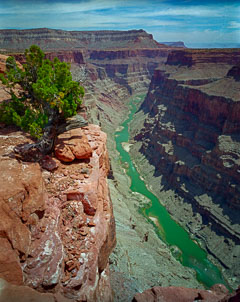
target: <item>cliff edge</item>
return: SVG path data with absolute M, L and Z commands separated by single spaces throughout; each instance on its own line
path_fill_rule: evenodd
M 92 301 L 113 301 L 112 293 L 109 278 L 108 258 L 115 245 L 115 225 L 106 177 L 109 170 L 108 154 L 106 148 L 106 134 L 102 132 L 98 126 L 92 125 L 82 128 L 75 129 L 65 133 L 65 137 L 58 137 L 61 144 L 61 154 L 67 158 L 69 153 L 68 146 L 70 145 L 75 156 L 70 164 L 70 160 L 62 162 L 54 157 L 46 157 L 41 164 L 35 163 L 22 162 L 16 159 L 13 152 L 13 147 L 30 140 L 25 134 L 12 127 L 5 127 L 1 124 L 0 135 L 0 167 L 1 171 L 0 202 L 1 221 L 0 226 L 1 241 L 0 258 L 1 267 L 0 272 L 0 277 L 6 281 L 1 280 L 1 288 L 0 301 Z

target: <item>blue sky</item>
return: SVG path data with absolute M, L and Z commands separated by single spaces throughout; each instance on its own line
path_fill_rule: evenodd
M 181 1 L 155 0 L 71 0 L 67 1 L 57 0 L 0 0 L 0 29 L 14 28 L 16 29 L 39 28 L 46 27 L 67 30 L 120 30 L 143 29 L 152 34 L 157 41 L 184 41 L 187 46 L 193 43 L 198 43 L 202 44 L 207 43 L 240 43 L 240 1 L 222 0 L 215 1 L 211 0 L 179 0 Z

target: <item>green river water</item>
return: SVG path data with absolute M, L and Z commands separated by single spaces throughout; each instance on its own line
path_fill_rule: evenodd
M 122 146 L 122 142 L 128 142 L 129 140 L 128 124 L 132 119 L 137 110 L 140 98 L 135 98 L 130 101 L 129 106 L 130 113 L 127 119 L 122 124 L 121 131 L 116 131 L 115 136 L 117 150 L 119 150 L 121 162 L 127 167 L 127 173 L 131 180 L 131 185 L 130 189 L 134 192 L 137 192 L 145 196 L 152 201 L 150 207 L 141 209 L 142 214 L 152 223 L 149 217 L 154 217 L 159 223 L 154 224 L 157 234 L 163 241 L 169 245 L 172 252 L 176 259 L 180 261 L 185 266 L 192 268 L 196 271 L 197 279 L 208 288 L 217 283 L 221 283 L 226 285 L 229 289 L 229 286 L 222 276 L 220 271 L 207 257 L 207 253 L 195 242 L 191 239 L 186 231 L 172 219 L 165 208 L 154 194 L 148 190 L 144 182 L 141 178 L 132 161 L 129 153 L 124 150 Z

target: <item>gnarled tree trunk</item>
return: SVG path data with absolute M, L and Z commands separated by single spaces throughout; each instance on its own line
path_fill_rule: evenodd
M 14 150 L 16 154 L 21 160 L 34 162 L 42 159 L 46 155 L 52 152 L 54 147 L 55 141 L 56 136 L 59 134 L 72 129 L 83 127 L 89 124 L 87 122 L 81 115 L 76 115 L 64 121 L 60 119 L 58 115 L 54 114 L 49 118 L 49 122 L 43 130 L 43 136 L 36 143 L 26 144 L 19 146 L 15 146 Z

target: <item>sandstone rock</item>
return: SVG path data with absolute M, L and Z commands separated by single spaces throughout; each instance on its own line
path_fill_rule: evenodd
M 54 302 L 56 301 L 52 295 L 50 294 L 43 294 L 36 291 L 28 287 L 24 286 L 15 286 L 6 282 L 5 280 L 1 279 L 0 280 L 0 286 L 1 290 L 0 295 L 0 302 L 17 302 L 15 301 L 24 302 Z
M 68 302 L 73 301 L 64 297 L 59 293 L 54 294 L 48 293 L 41 293 L 26 286 L 19 286 L 13 285 L 9 283 L 2 279 L 0 279 L 0 302 Z
M 191 67 L 189 66 L 195 65 L 201 63 L 215 63 L 219 64 L 223 63 L 231 65 L 233 65 L 240 61 L 240 55 L 239 51 L 235 50 L 227 49 L 208 49 L 207 51 L 203 49 L 187 50 L 189 49 L 183 49 L 179 50 L 173 50 L 170 54 L 167 61 L 167 64 L 172 65 L 185 65 Z
M 23 277 L 22 270 L 20 264 L 19 258 L 16 252 L 13 250 L 11 245 L 7 238 L 0 238 L 0 277 L 4 279 L 13 284 L 20 285 L 24 284 L 23 283 Z
M 65 265 L 65 275 L 62 280 L 65 294 L 70 297 L 75 296 L 88 301 L 112 301 L 112 294 L 109 281 L 108 264 L 108 258 L 115 244 L 115 227 L 111 204 L 106 180 L 108 163 L 108 158 L 106 148 L 106 135 L 100 131 L 98 126 L 90 125 L 82 130 L 88 138 L 92 148 L 94 150 L 88 166 L 89 171 L 89 177 L 84 179 L 77 190 L 68 190 L 65 192 L 67 197 L 62 215 L 64 222 L 62 234 L 62 239 L 64 243 L 66 259 L 64 259 Z M 73 230 L 71 233 L 72 239 L 68 236 L 71 226 Z M 99 147 L 93 148 L 94 143 Z M 80 171 L 88 169 L 83 167 Z M 100 164 L 100 156 L 103 162 Z M 70 248 L 75 245 L 75 249 Z
M 227 295 L 222 299 L 218 302 L 239 302 L 240 300 L 240 287 L 238 287 L 238 289 L 233 293 L 231 293 Z
M 154 287 L 151 289 L 149 289 L 141 293 L 136 294 L 132 301 L 135 302 L 171 302 L 175 301 L 180 302 L 190 302 L 194 301 L 217 302 L 226 295 L 222 293 L 217 293 L 213 291 L 201 290 L 187 288 L 179 287 Z
M 52 171 L 58 168 L 59 165 L 56 159 L 54 159 L 51 157 L 47 155 L 48 156 L 46 156 L 42 159 L 42 163 L 41 164 L 42 168 L 43 168 L 49 171 Z
M 8 56 L 2 55 L 1 53 L 0 58 L 0 73 L 4 73 L 6 68 L 6 60 Z
M 23 276 L 20 261 L 25 261 L 29 254 L 31 242 L 31 236 L 30 227 L 38 223 L 40 218 L 45 209 L 45 202 L 44 185 L 41 174 L 40 167 L 36 164 L 20 164 L 15 159 L 3 158 L 2 156 L 0 163 L 1 176 L 0 195 L 0 213 L 1 217 L 0 224 L 1 241 L 2 241 L 0 256 L 1 262 L 5 262 L 0 275 L 8 281 L 17 284 L 21 284 L 23 281 Z M 0 136 L 0 140 L 5 137 L 4 136 Z M 0 143 L 4 146 L 5 141 Z M 0 150 L 0 155 L 2 151 Z
M 86 137 L 80 128 L 76 129 L 70 130 L 58 136 L 55 148 L 55 153 L 57 158 L 62 161 L 65 162 L 70 162 L 74 160 L 75 158 L 80 159 L 87 159 L 91 157 L 92 155 L 92 150 L 90 146 Z
M 21 219 L 27 223 L 29 218 L 31 214 L 40 212 L 44 211 L 45 203 L 45 197 L 44 184 L 41 176 L 41 172 L 40 168 L 38 164 L 21 164 L 14 160 L 9 160 L 7 159 L 0 162 L 1 171 L 5 171 L 2 174 L 2 178 L 0 190 L 0 199 L 2 202 L 1 204 L 5 203 L 4 207 L 11 207 L 10 217 L 14 213 Z M 18 175 L 18 178 L 15 176 Z
M 84 212 L 88 215 L 94 216 L 96 212 L 97 204 L 97 198 L 96 193 L 95 191 L 90 189 L 90 191 L 83 192 L 75 191 L 70 191 L 66 193 L 67 195 L 67 200 L 72 200 L 81 201 L 83 205 L 84 209 Z
M 29 287 L 13 287 L 4 283 L 0 301 L 16 301 L 16 293 L 20 296 L 18 301 L 57 301 L 61 302 L 82 300 L 103 302 L 112 300 L 112 294 L 109 279 L 108 258 L 115 244 L 115 227 L 110 197 L 106 178 L 109 166 L 106 145 L 106 135 L 100 131 L 99 127 L 91 125 L 81 131 L 81 136 L 90 141 L 89 149 L 96 145 L 88 162 L 76 162 L 71 165 L 65 165 L 59 162 L 58 169 L 54 169 L 50 172 L 44 171 L 45 186 L 42 177 L 41 169 L 38 164 L 30 163 L 22 163 L 10 157 L 6 150 L 11 150 L 17 141 L 14 133 L 8 136 L 0 134 L 0 154 L 1 158 L 0 165 L 2 173 L 0 191 L 0 232 L 1 236 L 0 261 L 0 277 L 4 278 L 14 284 L 28 285 Z M 47 167 L 51 166 L 51 158 L 47 157 L 44 163 Z M 29 288 L 30 287 L 42 292 L 51 292 L 51 294 L 41 294 Z M 70 177 L 79 174 L 84 177 L 80 179 Z M 73 135 L 77 145 L 78 132 Z M 20 140 L 25 139 L 20 134 Z M 64 190 L 70 194 L 63 194 Z M 8 296 L 10 300 L 4 300 Z M 25 293 L 29 295 L 28 300 Z
M 60 280 L 62 271 L 63 253 L 63 245 L 61 238 L 59 222 L 60 216 L 59 201 L 58 199 L 50 198 L 46 203 L 46 210 L 41 222 L 41 230 L 39 225 L 37 225 L 31 229 L 32 240 L 29 252 L 30 257 L 25 262 L 23 268 L 25 279 L 25 284 L 37 289 L 50 288 L 58 284 Z
M 212 286 L 211 289 L 213 291 L 220 294 L 220 293 L 227 294 L 228 294 L 229 291 L 228 290 L 223 284 L 216 284 Z
M 4 73 L 6 69 L 6 61 L 8 57 L 7 55 L 0 54 L 0 73 Z M 21 67 L 21 65 L 18 61 L 17 63 L 18 67 Z

